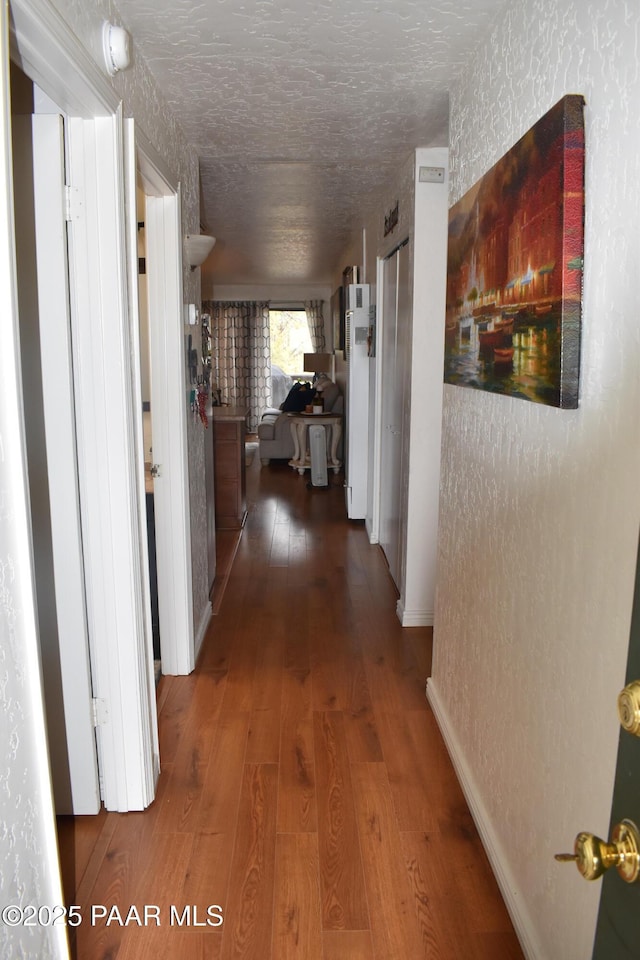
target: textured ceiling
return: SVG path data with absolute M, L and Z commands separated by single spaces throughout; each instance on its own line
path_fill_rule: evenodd
M 388 179 L 393 167 L 418 146 L 446 146 L 448 131 L 448 91 L 451 81 L 493 22 L 506 0 L 212 0 L 118 0 L 118 7 L 137 47 L 200 156 L 203 223 L 219 240 L 204 269 L 219 283 L 328 282 L 337 267 L 350 232 L 361 224 L 363 206 Z

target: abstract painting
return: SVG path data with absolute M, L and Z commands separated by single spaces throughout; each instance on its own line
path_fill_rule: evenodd
M 584 101 L 581 95 L 567 95 L 527 132 L 503 158 L 449 210 L 449 224 L 444 382 L 494 392 L 566 409 L 578 407 L 584 223 Z

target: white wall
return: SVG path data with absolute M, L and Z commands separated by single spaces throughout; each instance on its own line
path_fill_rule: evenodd
M 444 335 L 443 322 L 446 294 L 446 247 L 448 199 L 448 179 L 445 172 L 445 183 L 418 182 L 419 166 L 448 167 L 448 151 L 445 147 L 416 150 L 415 167 L 415 213 L 413 263 L 413 328 L 409 473 L 407 494 L 406 569 L 400 600 L 399 615 L 404 626 L 433 625 L 434 619 L 436 572 L 442 405 L 442 366 Z
M 565 93 L 582 93 L 586 99 L 586 224 L 580 405 L 577 411 L 562 411 L 528 402 L 447 385 L 444 396 L 441 515 L 433 672 L 430 694 L 468 789 L 530 957 L 581 960 L 590 956 L 600 888 L 582 881 L 574 867 L 555 864 L 553 853 L 570 848 L 579 829 L 607 834 L 617 743 L 616 696 L 624 681 L 640 507 L 639 348 L 638 293 L 640 178 L 640 78 L 638 60 L 640 13 L 636 0 L 514 0 L 487 42 L 461 75 L 451 96 L 451 203 L 455 202 Z

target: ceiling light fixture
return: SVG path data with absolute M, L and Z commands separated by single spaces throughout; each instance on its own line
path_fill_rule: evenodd
M 192 270 L 201 265 L 206 259 L 216 243 L 216 237 L 199 234 L 197 235 L 186 235 L 184 239 L 185 248 L 188 262 Z
M 130 63 L 130 52 L 129 48 L 130 40 L 129 34 L 124 28 L 105 21 L 103 25 L 102 35 L 104 60 L 106 69 L 109 75 L 113 76 L 118 72 L 127 68 Z

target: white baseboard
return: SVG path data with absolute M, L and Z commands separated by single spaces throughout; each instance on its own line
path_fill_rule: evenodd
M 447 713 L 438 695 L 437 688 L 432 678 L 428 678 L 426 692 L 427 698 L 432 708 L 459 781 L 511 918 L 523 951 L 527 960 L 543 960 L 544 956 L 537 934 L 526 907 L 523 895 L 516 883 L 490 819 Z
M 378 535 L 377 526 L 374 526 L 372 518 L 367 516 L 365 519 L 365 526 L 368 536 L 370 544 L 377 544 L 379 541 Z
M 194 640 L 194 644 L 195 648 L 194 653 L 194 661 L 196 663 L 210 622 L 212 618 L 212 606 L 210 601 L 207 601 L 202 613 L 200 621 Z
M 396 607 L 396 613 L 403 627 L 433 626 L 434 622 L 434 610 L 405 610 L 402 599 L 398 599 Z

